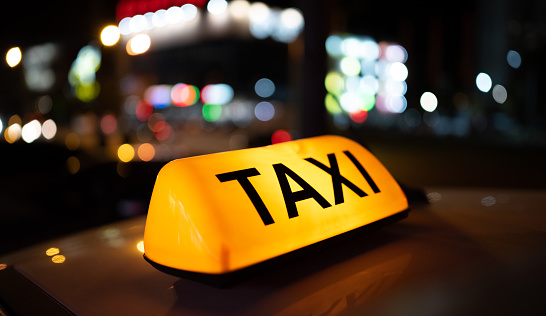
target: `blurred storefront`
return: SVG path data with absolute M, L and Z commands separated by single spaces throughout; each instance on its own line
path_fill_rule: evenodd
M 7 143 L 55 142 L 72 150 L 81 149 L 99 160 L 165 161 L 186 156 L 266 144 L 318 133 L 351 133 L 364 138 L 370 135 L 450 140 L 488 144 L 545 146 L 544 97 L 540 94 L 542 61 L 540 57 L 544 48 L 543 5 L 536 1 L 516 2 L 466 1 L 444 8 L 429 0 L 418 6 L 399 1 L 390 6 L 379 3 L 352 1 L 329 2 L 273 1 L 268 2 L 184 0 L 155 1 L 121 0 L 110 14 L 116 21 L 110 28 L 114 38 L 101 43 L 98 37 L 77 40 L 77 45 L 51 41 L 15 49 L 6 55 L 13 87 L 3 89 L 5 97 L 0 115 L 3 139 Z M 122 159 L 118 153 L 123 144 L 126 154 Z

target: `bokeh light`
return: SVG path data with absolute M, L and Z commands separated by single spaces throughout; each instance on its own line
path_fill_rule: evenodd
M 145 101 L 151 105 L 156 108 L 164 108 L 168 106 L 171 102 L 171 86 L 167 85 L 154 85 L 149 87 L 145 90 L 144 97 Z
M 378 44 L 373 40 L 369 38 L 362 40 L 360 47 L 361 53 L 362 58 L 365 60 L 373 61 L 378 59 L 380 54 L 380 49 Z
M 202 114 L 204 119 L 209 122 L 213 122 L 217 121 L 220 117 L 222 113 L 222 106 L 219 104 L 204 104 L 202 110 Z
M 143 122 L 147 121 L 149 117 L 153 114 L 153 109 L 152 105 L 147 102 L 143 101 L 140 101 L 137 105 L 135 109 L 137 118 L 139 121 Z
M 234 95 L 234 92 L 232 87 L 226 84 L 209 84 L 204 87 L 201 91 L 201 98 L 204 103 L 222 105 L 227 103 L 231 101 Z
M 521 60 L 521 55 L 517 52 L 513 50 L 509 50 L 507 54 L 507 62 L 512 68 L 517 69 L 521 66 L 522 58 Z
M 44 95 L 37 98 L 36 103 L 36 107 L 40 113 L 45 114 L 49 113 L 52 109 L 53 103 L 51 96 L 47 95 Z
M 437 108 L 438 102 L 437 98 L 436 97 L 433 93 L 429 92 L 424 92 L 426 93 L 423 93 L 420 99 L 420 103 L 422 108 L 426 111 L 428 112 L 432 112 Z
M 497 103 L 502 104 L 505 102 L 506 102 L 508 96 L 507 91 L 505 87 L 501 85 L 496 85 L 493 87 L 492 94 L 493 98 Z
M 264 101 L 257 104 L 254 111 L 256 118 L 261 121 L 268 121 L 272 119 L 274 117 L 275 113 L 275 108 L 270 102 Z
M 358 59 L 354 57 L 344 57 L 340 62 L 340 69 L 342 73 L 348 76 L 355 76 L 359 75 L 361 69 L 361 65 Z
M 153 133 L 155 138 L 160 141 L 164 141 L 168 139 L 172 134 L 172 128 L 170 124 L 166 121 L 165 120 L 161 120 L 154 124 L 152 128 Z
M 293 42 L 298 36 L 302 30 L 304 26 L 304 19 L 302 13 L 297 9 L 293 8 L 289 8 L 281 11 L 280 15 L 278 18 L 279 23 L 275 23 L 275 28 L 272 35 L 273 39 L 274 39 L 280 42 L 287 43 Z
M 404 81 L 407 79 L 408 75 L 408 70 L 406 66 L 401 62 L 396 61 L 398 62 L 393 62 L 390 66 L 389 70 L 389 74 L 391 78 L 397 81 Z
M 337 99 L 331 94 L 329 92 L 325 98 L 325 103 L 327 110 L 330 114 L 340 114 L 343 112 L 339 104 Z
M 407 106 L 407 101 L 404 96 L 398 95 L 388 95 L 385 99 L 385 104 L 388 110 L 392 113 L 401 113 L 405 111 Z
M 151 45 L 151 39 L 149 35 L 145 34 L 138 34 L 127 42 L 126 50 L 129 55 L 135 55 L 142 54 L 148 51 Z
M 153 12 L 148 12 L 143 15 L 145 17 L 146 21 L 145 26 L 145 30 L 150 30 L 154 28 L 153 22 L 153 18 L 154 14 Z
M 184 14 L 182 8 L 178 6 L 173 6 L 169 8 L 168 7 L 166 14 L 167 23 L 170 24 L 175 24 L 179 23 L 184 20 L 183 19 Z
M 388 61 L 395 63 L 405 63 L 407 59 L 407 53 L 404 47 L 403 47 L 399 45 L 388 45 L 385 51 L 385 59 Z
M 80 162 L 78 158 L 74 156 L 72 156 L 68 158 L 66 162 L 66 167 L 69 173 L 72 174 L 76 174 L 80 169 Z
M 106 46 L 112 46 L 116 44 L 119 41 L 120 37 L 120 33 L 119 28 L 113 25 L 110 25 L 105 27 L 102 31 L 100 36 L 102 44 Z
M 6 55 L 6 61 L 9 66 L 10 67 L 14 67 L 18 65 L 21 61 L 22 59 L 22 55 L 21 51 L 19 47 L 14 47 L 10 49 L 9 49 Z
M 118 27 L 119 31 L 121 35 L 127 35 L 131 34 L 130 25 L 131 18 L 129 17 L 125 17 L 119 22 Z
M 107 135 L 111 134 L 115 132 L 117 128 L 117 120 L 115 116 L 111 114 L 106 114 L 108 115 L 103 116 L 100 121 L 100 127 L 103 133 Z
M 86 45 L 78 53 L 77 57 L 71 65 L 68 76 L 68 80 L 74 91 L 74 95 L 80 100 L 84 102 L 88 102 L 96 98 L 100 91 L 100 84 L 96 80 L 96 73 L 100 67 L 102 58 L 100 50 L 96 47 L 92 45 Z
M 363 93 L 367 94 L 372 95 L 376 94 L 379 90 L 379 82 L 375 76 L 369 75 L 364 75 L 360 80 L 360 88 Z
M 158 28 L 166 26 L 168 24 L 167 17 L 167 10 L 161 9 L 160 9 L 153 14 L 152 19 L 152 23 L 154 27 L 158 27 Z
M 69 150 L 73 151 L 77 150 L 80 146 L 81 142 L 80 137 L 79 135 L 73 132 L 70 132 L 65 138 L 65 145 Z
M 259 96 L 263 98 L 267 98 L 273 95 L 275 91 L 275 85 L 272 80 L 271 80 L 267 78 L 264 78 L 260 79 L 256 82 L 254 87 L 255 93 Z
M 26 124 L 22 127 L 22 130 L 21 135 L 23 140 L 27 143 L 31 143 L 37 139 L 41 136 L 41 125 L 39 121 L 37 120 L 32 120 L 32 121 Z
M 76 86 L 75 90 L 75 94 L 78 99 L 84 102 L 88 102 L 93 100 L 94 99 L 99 95 L 100 91 L 100 86 L 99 82 L 94 82 L 90 84 L 80 84 Z
M 181 10 L 182 8 L 182 20 L 187 22 L 190 21 L 191 21 L 196 18 L 198 11 L 197 7 L 195 5 L 188 3 L 183 5 L 182 4 Z
M 352 92 L 346 92 L 341 95 L 340 100 L 340 104 L 343 109 L 344 110 L 349 113 L 356 112 L 362 109 L 363 109 L 364 105 L 362 100 L 359 95 L 359 94 Z
M 137 153 L 140 160 L 147 162 L 147 161 L 151 161 L 155 156 L 155 149 L 153 145 L 149 143 L 142 143 L 138 148 Z
M 283 26 L 289 29 L 293 29 L 298 30 L 302 28 L 304 23 L 303 15 L 302 14 L 298 9 L 293 8 L 290 8 L 283 10 L 280 16 L 280 21 Z
M 341 37 L 336 35 L 332 35 L 327 38 L 325 45 L 327 51 L 329 55 L 336 57 L 342 55 L 342 45 L 343 41 Z
M 138 33 L 146 29 L 147 29 L 147 19 L 142 15 L 136 15 L 131 19 L 129 23 L 129 27 L 132 33 Z
M 405 94 L 407 90 L 407 85 L 404 81 L 400 81 L 388 80 L 383 83 L 383 87 L 384 91 L 385 92 L 390 95 L 400 96 Z
M 119 160 L 123 162 L 129 162 L 134 158 L 135 152 L 133 147 L 129 144 L 125 143 L 120 146 L 119 147 L 117 152 Z
M 360 109 L 365 111 L 369 111 L 373 109 L 375 105 L 375 95 L 373 94 L 360 94 L 360 98 L 362 102 L 361 104 L 361 108 Z
M 345 87 L 345 84 L 342 75 L 336 72 L 329 72 L 326 77 L 325 80 L 325 86 L 328 92 L 332 93 L 336 95 L 340 95 L 343 91 Z
M 9 127 L 10 126 L 14 124 L 22 125 L 22 120 L 19 115 L 16 114 L 11 116 L 8 122 Z
M 49 140 L 54 138 L 57 132 L 57 128 L 56 123 L 51 119 L 47 119 L 42 125 L 42 134 L 44 137 L 45 138 Z
M 224 0 L 210 0 L 207 5 L 207 11 L 212 14 L 214 15 L 218 15 L 223 13 L 226 11 L 227 7 L 227 2 Z
M 271 140 L 272 144 L 276 144 L 285 142 L 293 140 L 292 139 L 292 135 L 291 137 L 290 133 L 285 130 L 281 129 L 274 131 L 271 137 Z
M 491 89 L 492 85 L 492 81 L 490 76 L 488 74 L 484 73 L 479 73 L 476 78 L 476 85 L 479 90 L 483 92 L 487 92 Z
M 9 143 L 13 143 L 17 141 L 21 138 L 22 128 L 22 127 L 19 123 L 16 123 L 9 125 L 4 132 L 4 136 L 7 142 Z
M 361 44 L 360 40 L 354 37 L 348 37 L 350 38 L 345 38 L 342 42 L 342 47 L 341 45 L 342 53 L 346 56 L 354 57 L 356 58 L 360 57 L 360 48 Z
M 180 107 L 184 107 L 189 106 L 195 104 L 199 100 L 200 94 L 199 90 L 196 86 L 180 83 L 173 86 L 171 90 L 171 97 L 172 103 L 176 106 Z
M 361 110 L 359 111 L 358 111 L 350 113 L 350 118 L 356 123 L 362 123 L 367 119 L 368 113 L 367 111 Z
M 161 113 L 154 113 L 148 118 L 147 125 L 148 123 L 148 128 L 152 131 L 159 131 L 160 127 L 161 126 L 156 126 L 157 123 L 165 121 L 165 116 Z
M 234 0 L 229 3 L 229 5 L 228 9 L 230 13 L 233 17 L 234 18 L 238 20 L 241 20 L 248 16 L 248 12 L 250 5 L 248 1 L 244 0 Z
M 248 13 L 249 21 L 249 29 L 251 33 L 255 38 L 260 39 L 264 39 L 268 37 L 272 32 L 274 27 L 272 19 L 273 15 L 270 8 L 265 4 L 261 2 L 255 2 L 250 5 Z
M 89 85 L 94 83 L 96 78 L 96 73 L 100 67 L 101 63 L 102 56 L 100 51 L 98 48 L 91 45 L 83 46 L 78 53 L 77 57 L 72 64 L 70 69 L 68 78 L 69 82 L 72 86 L 83 85 Z

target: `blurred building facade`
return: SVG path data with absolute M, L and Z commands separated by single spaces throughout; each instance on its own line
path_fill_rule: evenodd
M 544 21 L 545 5 L 540 1 L 465 1 L 449 4 L 426 1 L 417 5 L 405 2 L 384 3 L 367 1 L 267 1 L 261 2 L 206 0 L 155 1 L 121 0 L 115 6 L 100 2 L 86 19 L 68 12 L 69 4 L 51 14 L 52 19 L 71 18 L 72 34 L 82 30 L 79 37 L 61 35 L 60 26 L 42 37 L 27 38 L 18 45 L 12 37 L 2 47 L 20 46 L 23 60 L 15 67 L 3 66 L 2 106 L 0 110 L 2 142 L 54 142 L 74 151 L 81 150 L 97 160 L 142 161 L 165 161 L 190 155 L 242 148 L 323 133 L 353 133 L 365 137 L 374 134 L 512 145 L 516 144 L 545 145 L 545 105 L 542 90 L 544 62 L 542 58 L 546 33 Z M 115 25 L 122 36 L 112 47 L 101 44 L 98 33 L 107 24 Z M 74 171 L 85 161 L 79 159 Z

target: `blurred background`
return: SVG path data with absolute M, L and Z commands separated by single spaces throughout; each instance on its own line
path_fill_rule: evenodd
M 545 76 L 546 1 L 489 0 L 446 2 L 371 1 L 351 0 L 330 1 L 276 0 L 258 2 L 241 0 L 105 0 L 83 1 L 58 0 L 54 1 L 11 1 L 3 4 L 2 15 L 0 109 L 0 253 L 59 235 L 145 213 L 158 170 L 168 161 L 183 157 L 265 145 L 322 134 L 340 134 L 362 143 L 381 160 L 402 185 L 412 189 L 439 186 L 544 188 L 546 136 Z

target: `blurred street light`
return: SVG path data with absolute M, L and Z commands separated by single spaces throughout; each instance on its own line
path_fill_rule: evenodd
M 116 44 L 119 41 L 120 37 L 120 33 L 119 28 L 113 25 L 110 25 L 105 27 L 102 31 L 100 36 L 102 44 L 106 46 L 112 46 Z
M 18 47 L 13 47 L 7 52 L 6 57 L 7 64 L 12 68 L 16 66 L 20 63 L 22 58 L 22 54 L 20 48 Z

